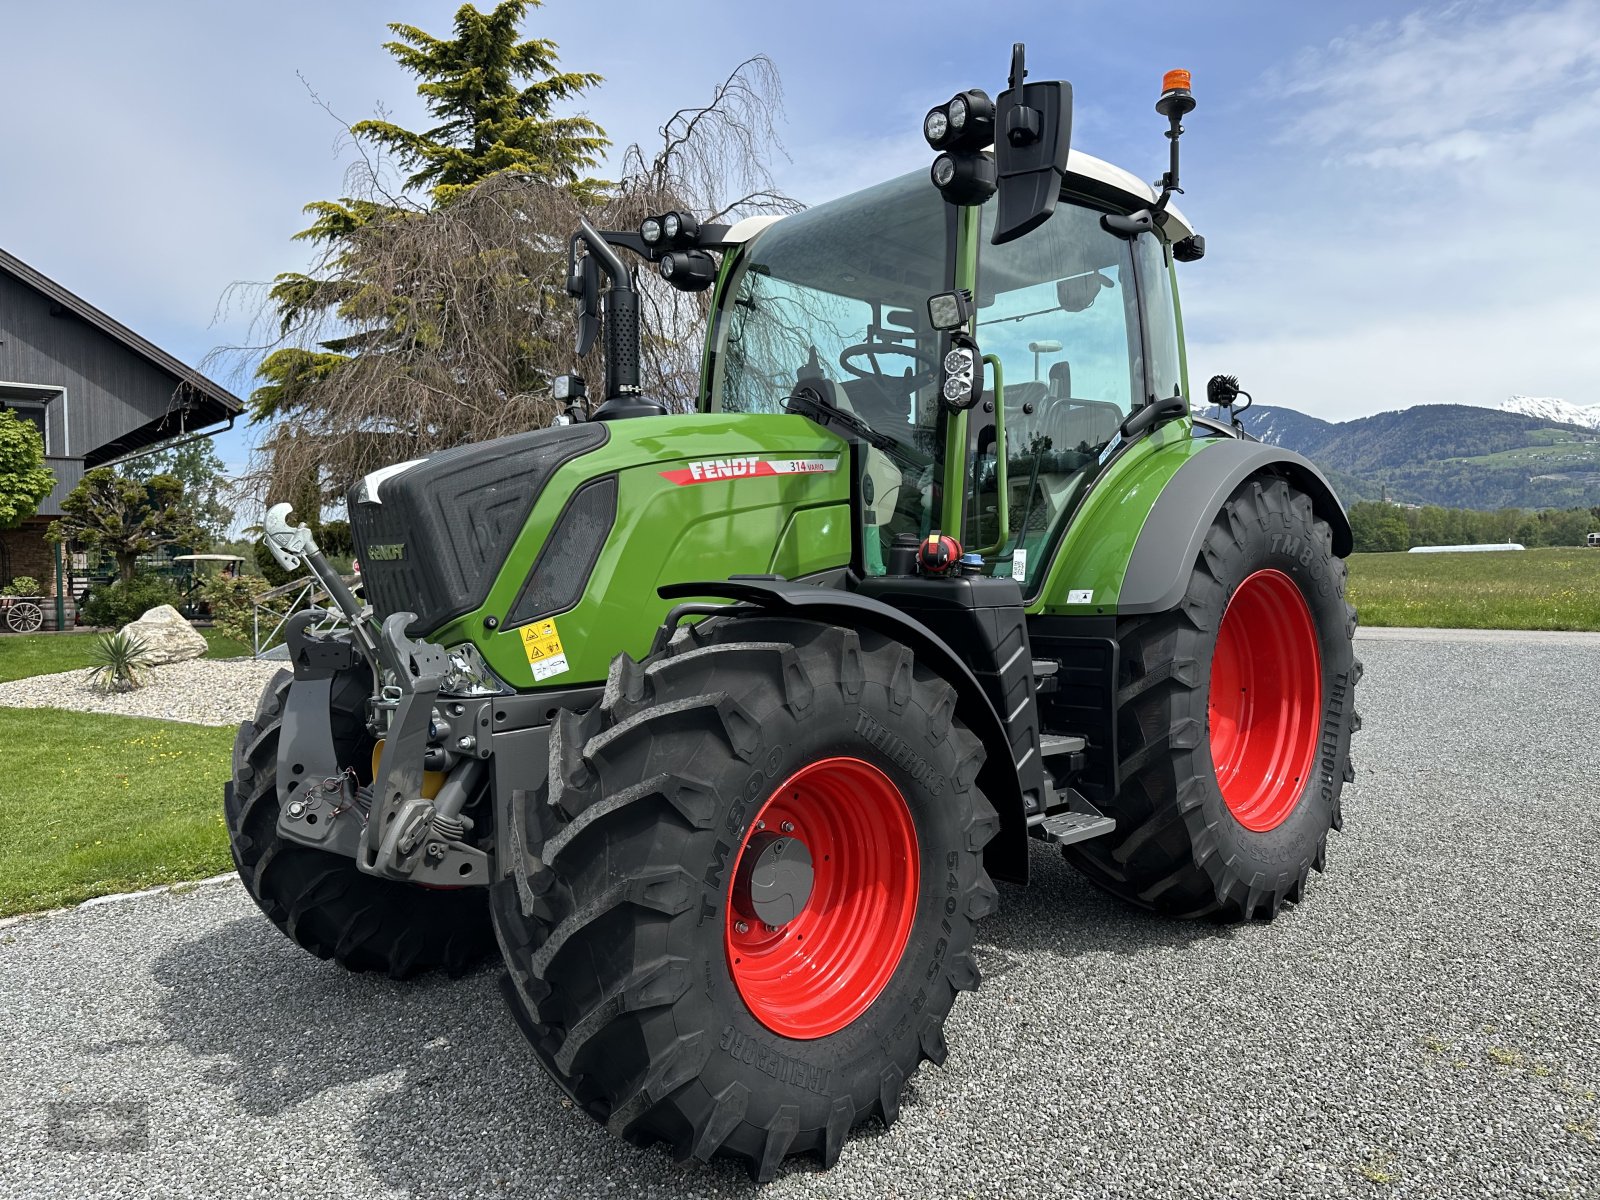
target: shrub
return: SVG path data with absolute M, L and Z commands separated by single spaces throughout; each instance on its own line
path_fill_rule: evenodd
M 201 594 L 209 604 L 215 630 L 230 638 L 248 644 L 252 641 L 252 616 L 254 599 L 269 588 L 268 581 L 261 576 L 243 575 L 233 578 L 217 575 L 202 582 Z
M 142 672 L 149 667 L 146 647 L 140 639 L 123 631 L 101 635 L 91 648 L 90 655 L 95 664 L 89 671 L 90 684 L 102 692 L 123 692 L 138 689 L 143 683 Z
M 91 592 L 80 607 L 83 622 L 93 625 L 120 627 L 136 619 L 149 609 L 165 604 L 176 606 L 179 602 L 178 592 L 172 582 L 162 577 L 145 575 L 136 577 L 126 584 L 120 581 L 97 587 Z
M 0 589 L 0 595 L 11 596 L 37 596 L 42 595 L 42 589 L 38 580 L 28 576 L 15 576 L 8 585 Z

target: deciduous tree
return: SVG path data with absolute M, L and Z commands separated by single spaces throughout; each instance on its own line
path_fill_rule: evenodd
M 148 480 L 159 474 L 171 475 L 183 484 L 185 498 L 192 510 L 197 524 L 206 536 L 206 546 L 195 546 L 196 551 L 207 550 L 225 540 L 234 517 L 234 510 L 226 502 L 230 489 L 225 467 L 209 439 L 193 439 L 129 461 L 123 468 L 124 473 L 133 479 Z
M 90 470 L 62 503 L 64 516 L 51 524 L 48 536 L 55 541 L 62 541 L 111 554 L 118 564 L 119 576 L 125 584 L 133 580 L 138 558 L 168 547 L 192 548 L 206 539 L 185 496 L 183 482 L 171 475 L 161 474 L 142 480 L 122 476 L 108 466 Z

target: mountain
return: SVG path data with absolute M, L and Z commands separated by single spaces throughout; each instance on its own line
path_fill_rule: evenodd
M 1600 411 L 1594 425 L 1557 420 L 1543 415 L 1459 405 L 1422 405 L 1343 422 L 1327 422 L 1290 409 L 1256 405 L 1242 412 L 1244 429 L 1261 440 L 1306 454 L 1326 472 L 1346 502 L 1383 496 L 1395 501 L 1491 510 L 1503 507 L 1585 507 L 1600 504 Z
M 1498 410 L 1532 417 L 1548 422 L 1570 424 L 1600 430 L 1600 405 L 1581 407 L 1559 398 L 1547 397 L 1513 396 L 1500 405 Z

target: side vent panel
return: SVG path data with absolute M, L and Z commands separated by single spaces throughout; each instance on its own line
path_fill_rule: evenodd
M 616 519 L 618 483 L 615 474 L 590 481 L 575 491 L 552 527 L 506 619 L 505 627 L 515 627 L 571 609 L 579 602 Z

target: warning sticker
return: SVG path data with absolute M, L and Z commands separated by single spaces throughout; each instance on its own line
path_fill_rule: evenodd
M 839 459 L 835 457 L 817 458 L 770 459 L 758 456 L 743 456 L 727 459 L 716 459 L 690 462 L 686 467 L 660 472 L 662 477 L 678 485 L 683 485 L 761 477 L 834 473 L 838 469 Z
M 569 666 L 554 620 L 541 620 L 521 628 L 519 632 L 535 681 L 541 681 L 567 671 Z
M 1068 592 L 1067 602 L 1070 604 L 1092 604 L 1094 593 L 1092 589 L 1075 589 Z

